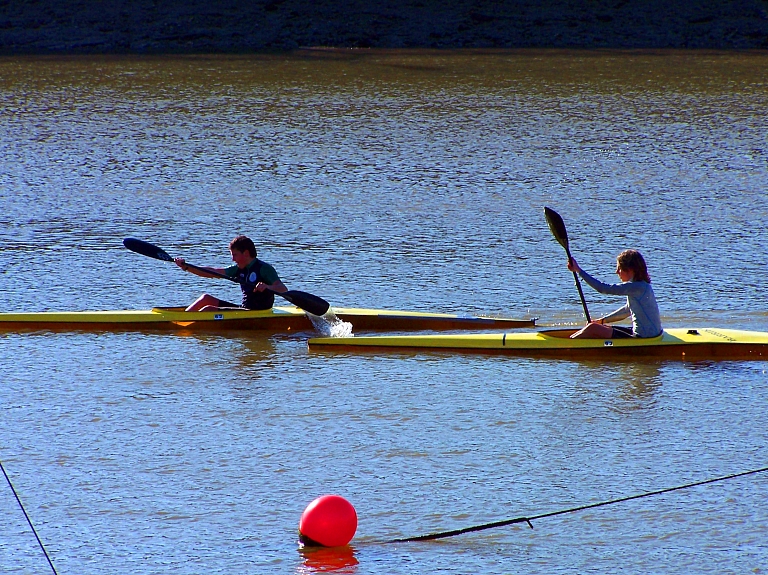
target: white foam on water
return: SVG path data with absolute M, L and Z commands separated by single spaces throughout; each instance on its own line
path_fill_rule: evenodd
M 308 313 L 306 313 L 316 329 L 325 337 L 353 337 L 352 331 L 353 327 L 351 323 L 340 320 L 331 309 L 322 316 L 318 316 Z

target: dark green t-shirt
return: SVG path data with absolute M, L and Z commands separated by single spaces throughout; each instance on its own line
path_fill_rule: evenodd
M 257 292 L 252 291 L 256 284 L 260 282 L 270 285 L 279 280 L 279 276 L 275 270 L 271 265 L 256 258 L 242 271 L 236 264 L 225 269 L 225 275 L 236 279 L 240 283 L 243 294 L 242 306 L 248 309 L 268 309 L 272 307 L 274 303 L 274 295 L 271 291 Z

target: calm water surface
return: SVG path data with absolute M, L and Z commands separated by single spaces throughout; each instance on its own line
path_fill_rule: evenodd
M 768 258 L 768 53 L 395 52 L 315 51 L 286 56 L 134 58 L 0 58 L 0 309 L 8 311 L 126 309 L 188 303 L 203 291 L 236 298 L 232 288 L 124 250 L 123 237 L 141 237 L 201 265 L 227 265 L 227 243 L 238 232 L 250 235 L 290 288 L 317 293 L 335 305 L 530 316 L 546 325 L 579 324 L 580 304 L 562 250 L 550 235 L 541 209 L 548 204 L 565 218 L 576 259 L 601 279 L 612 280 L 615 255 L 630 246 L 646 254 L 665 325 L 768 330 L 765 263 Z M 429 543 L 380 544 L 384 540 L 540 514 L 768 466 L 768 362 L 606 363 L 424 354 L 360 355 L 309 353 L 305 334 L 267 336 L 251 333 L 189 336 L 133 333 L 0 333 L 0 456 L 59 573 L 314 573 L 342 565 L 342 573 L 756 573 L 768 570 L 768 473 L 546 519 Z M 357 534 L 347 552 L 299 552 L 295 533 L 302 510 L 318 495 L 334 492 L 349 498 L 360 516 Z M 44 573 L 49 568 L 8 486 L 0 487 L 0 573 Z M 586 291 L 593 315 L 613 310 L 621 301 Z

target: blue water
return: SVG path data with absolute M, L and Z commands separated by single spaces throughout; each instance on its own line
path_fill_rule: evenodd
M 768 161 L 768 56 L 762 53 L 398 52 L 314 52 L 285 57 L 0 58 L 0 301 L 5 311 L 134 309 L 190 303 L 204 290 L 231 300 L 237 289 L 124 250 L 123 237 L 140 237 L 200 265 L 228 265 L 227 243 L 237 233 L 247 233 L 290 288 L 316 293 L 336 305 L 538 317 L 541 325 L 578 325 L 582 310 L 562 248 L 552 239 L 541 210 L 548 204 L 564 216 L 575 258 L 595 276 L 612 281 L 615 255 L 628 246 L 646 254 L 665 326 L 768 330 L 765 282 Z M 751 573 L 768 569 L 767 473 L 573 513 L 432 542 L 387 544 L 382 541 L 562 510 L 768 466 L 768 362 L 632 363 L 553 361 L 432 353 L 373 356 L 308 352 L 305 334 L 42 333 L 0 334 L 0 458 L 59 573 L 315 573 L 340 565 L 344 573 Z M 298 549 L 296 531 L 301 513 L 315 496 L 338 492 L 355 505 L 360 522 L 350 550 L 325 555 Z M 43 573 L 49 568 L 9 487 L 0 487 L 0 573 Z M 609 312 L 622 302 L 584 289 L 592 314 Z

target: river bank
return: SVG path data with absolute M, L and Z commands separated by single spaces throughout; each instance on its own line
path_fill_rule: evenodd
M 624 1 L 553 0 L 538 2 L 518 0 L 462 0 L 446 3 L 435 0 L 390 0 L 374 3 L 360 1 L 340 2 L 321 0 L 310 4 L 299 0 L 224 1 L 215 3 L 196 0 L 159 2 L 151 0 L 110 3 L 82 0 L 64 3 L 45 0 L 34 2 L 14 2 L 0 0 L 0 53 L 214 53 L 288 50 L 304 47 L 379 48 L 608 48 L 768 49 L 768 0 L 741 0 L 723 3 L 701 0 L 628 2 Z

